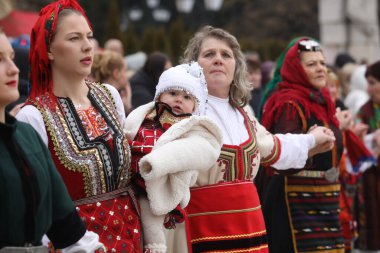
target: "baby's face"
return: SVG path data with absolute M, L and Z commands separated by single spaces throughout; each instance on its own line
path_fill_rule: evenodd
M 170 90 L 161 94 L 159 98 L 159 101 L 167 104 L 171 107 L 173 112 L 177 114 L 194 113 L 193 112 L 195 108 L 195 100 L 193 96 L 183 91 L 175 90 Z

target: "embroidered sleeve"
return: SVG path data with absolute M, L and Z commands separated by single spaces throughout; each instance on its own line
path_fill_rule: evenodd
M 26 105 L 20 110 L 16 116 L 17 120 L 30 124 L 37 132 L 42 139 L 45 145 L 48 146 L 48 137 L 43 118 L 41 114 L 37 108 L 35 106 L 31 105 Z
M 266 130 L 262 125 L 258 123 L 256 119 L 254 117 L 253 122 L 253 123 L 256 129 L 256 137 L 261 156 L 261 165 L 266 166 L 268 166 L 276 162 L 279 158 L 281 151 L 281 145 L 279 139 L 274 135 L 273 135 Z
M 304 132 L 307 127 L 305 118 L 300 107 L 294 106 L 293 102 L 283 108 L 289 108 L 292 110 L 296 109 L 297 115 L 294 119 L 290 120 L 288 116 L 290 112 L 284 109 L 278 122 L 272 131 L 279 134 L 271 135 L 263 126 L 258 125 L 257 138 L 262 157 L 261 165 L 266 166 L 271 166 L 278 170 L 287 170 L 291 168 L 303 168 L 307 162 L 308 156 L 308 151 L 315 143 L 313 136 L 306 134 L 298 134 Z M 270 135 L 273 141 L 268 140 Z M 261 126 L 264 130 L 259 131 Z

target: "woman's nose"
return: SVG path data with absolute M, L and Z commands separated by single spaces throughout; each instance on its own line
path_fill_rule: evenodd
M 320 63 L 321 64 L 316 65 L 318 66 L 318 70 L 321 71 L 322 70 L 323 71 L 327 71 L 327 69 L 325 65 Z
M 222 63 L 223 59 L 221 55 L 219 54 L 215 54 L 214 60 L 214 64 L 218 64 Z
M 19 69 L 18 68 L 14 62 L 13 60 L 9 60 L 8 76 L 9 75 L 14 75 L 19 73 Z
M 84 47 L 84 51 L 88 51 L 92 50 L 93 46 L 93 41 L 92 43 L 91 39 L 87 38 L 85 40 Z

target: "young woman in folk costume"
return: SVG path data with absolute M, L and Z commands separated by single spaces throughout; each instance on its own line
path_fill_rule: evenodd
M 31 252 L 48 253 L 48 248 L 42 244 L 42 238 L 45 233 L 56 247 L 64 253 L 76 252 L 84 247 L 92 252 L 104 252 L 103 246 L 98 240 L 98 236 L 90 236 L 74 207 L 66 188 L 54 165 L 48 150 L 36 131 L 28 124 L 18 121 L 5 110 L 6 106 L 18 99 L 19 95 L 18 87 L 19 71 L 14 62 L 15 53 L 5 35 L 0 28 L 0 197 L 2 205 L 0 219 L 0 253 Z
M 186 208 L 188 216 L 185 225 L 179 224 L 176 229 L 167 232 L 168 252 L 268 252 L 268 246 L 266 238 L 266 230 L 256 189 L 252 181 L 256 174 L 260 164 L 271 165 L 281 168 L 297 167 L 301 168 L 305 165 L 308 155 L 328 150 L 335 139 L 327 128 L 321 127 L 311 130 L 312 134 L 300 135 L 272 135 L 261 126 L 253 116 L 249 116 L 243 108 L 249 100 L 250 90 L 246 77 L 246 71 L 245 58 L 235 37 L 224 30 L 205 25 L 190 41 L 184 55 L 184 62 L 197 61 L 203 69 L 209 93 L 205 114 L 217 123 L 223 134 L 223 144 L 218 162 L 214 167 L 207 171 L 200 172 L 195 185 L 191 190 L 190 202 Z
M 131 187 L 130 168 L 130 151 L 127 140 L 123 132 L 124 108 L 117 90 L 109 84 L 97 84 L 86 81 L 86 77 L 90 74 L 94 54 L 92 40 L 93 32 L 82 8 L 73 0 L 61 0 L 48 5 L 41 10 L 40 15 L 32 31 L 30 55 L 31 71 L 31 91 L 28 103 L 17 115 L 18 119 L 30 123 L 41 136 L 44 142 L 49 148 L 57 168 L 63 179 L 80 215 L 87 225 L 87 229 L 96 233 L 100 236 L 100 240 L 107 248 L 108 252 L 141 252 L 140 223 Z

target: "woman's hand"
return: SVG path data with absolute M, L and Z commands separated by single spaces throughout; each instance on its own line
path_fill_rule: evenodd
M 353 126 L 352 130 L 357 136 L 363 140 L 364 140 L 365 135 L 367 135 L 369 127 L 368 125 L 360 122 L 358 123 L 357 123 Z
M 310 157 L 315 155 L 316 154 L 323 153 L 332 149 L 334 145 L 335 139 L 335 137 L 333 131 L 325 127 L 313 125 L 309 130 L 308 133 L 313 135 L 315 139 L 315 146 L 311 149 L 309 151 L 308 156 Z
M 350 112 L 347 110 L 342 111 L 339 107 L 336 110 L 335 116 L 336 116 L 339 122 L 339 125 L 340 129 L 344 131 L 349 129 L 353 127 L 354 123 L 353 118 Z
M 380 153 L 380 129 L 378 129 L 374 132 L 373 133 L 373 150 L 374 154 L 378 156 Z

